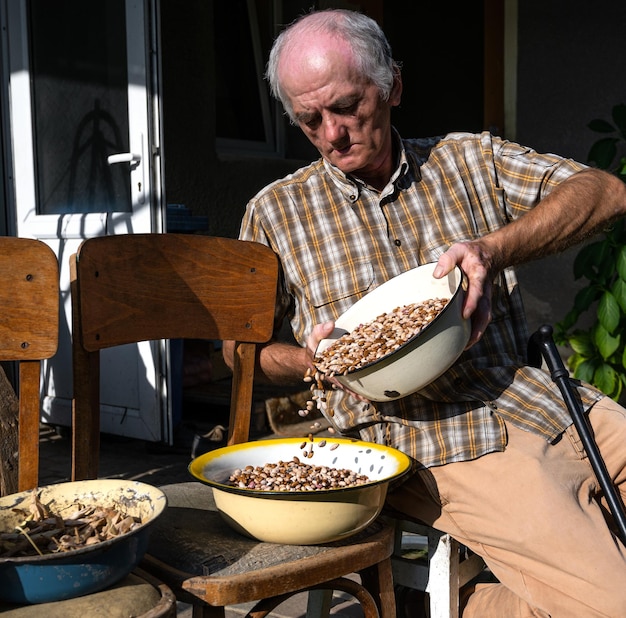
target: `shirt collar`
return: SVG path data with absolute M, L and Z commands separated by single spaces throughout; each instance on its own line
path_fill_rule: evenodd
M 343 172 L 323 158 L 323 163 L 327 172 L 338 187 L 342 191 L 349 201 L 353 202 L 357 200 L 362 190 L 367 188 L 367 185 L 359 179 Z M 389 181 L 381 193 L 381 198 L 393 192 L 396 184 L 407 172 L 409 167 L 404 146 L 399 134 L 396 129 L 392 126 L 392 139 L 394 142 L 394 152 L 397 152 L 398 164 Z

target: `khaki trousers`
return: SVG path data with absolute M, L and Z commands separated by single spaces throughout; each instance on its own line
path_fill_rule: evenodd
M 518 429 L 508 423 L 508 445 L 504 452 L 490 454 L 469 462 L 453 463 L 419 472 L 387 497 L 392 507 L 448 533 L 482 557 L 500 583 L 477 587 L 463 614 L 463 618 L 503 618 L 540 617 L 561 618 L 626 617 L 626 550 L 607 526 L 608 510 L 599 498 L 599 486 L 573 425 L 555 444 L 549 444 L 540 437 Z M 626 411 L 606 397 L 594 406 L 589 415 L 599 449 L 610 474 L 626 500 Z

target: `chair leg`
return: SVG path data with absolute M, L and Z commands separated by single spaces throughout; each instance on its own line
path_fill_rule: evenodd
M 216 607 L 210 606 L 204 603 L 194 603 L 192 606 L 192 618 L 225 618 L 225 607 Z
M 381 618 L 396 618 L 396 608 L 394 586 L 391 561 L 391 557 L 365 570 L 360 573 L 363 584 L 374 596 L 377 600 Z
M 306 618 L 327 618 L 330 612 L 333 594 L 333 590 L 314 590 L 309 592 L 307 602 L 307 607 Z
M 426 589 L 429 595 L 430 603 L 430 612 L 431 618 L 458 618 L 459 606 L 459 543 L 450 536 L 431 529 L 428 536 L 429 568 L 429 580 Z

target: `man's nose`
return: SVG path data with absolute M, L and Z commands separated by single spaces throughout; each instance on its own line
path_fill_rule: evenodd
M 323 121 L 324 133 L 327 141 L 331 143 L 335 143 L 342 140 L 346 134 L 346 129 L 344 125 L 338 117 L 332 114 L 324 117 Z

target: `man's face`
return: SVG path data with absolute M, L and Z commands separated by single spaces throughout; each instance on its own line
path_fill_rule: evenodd
M 399 87 L 395 88 L 389 101 L 382 101 L 377 87 L 358 74 L 351 60 L 351 53 L 345 44 L 328 38 L 326 44 L 310 45 L 302 44 L 281 63 L 280 72 L 283 89 L 291 103 L 294 117 L 304 133 L 325 159 L 346 173 L 350 173 L 366 181 L 379 177 L 383 168 L 386 175 L 391 162 L 390 108 L 399 102 Z

